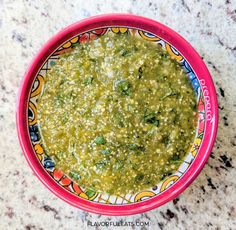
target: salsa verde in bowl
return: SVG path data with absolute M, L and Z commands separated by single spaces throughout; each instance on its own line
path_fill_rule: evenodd
M 71 204 L 88 211 L 110 215 L 127 215 L 146 211 L 159 206 L 172 199 L 187 187 L 200 171 L 208 157 L 215 137 L 217 122 L 217 104 L 214 88 L 209 74 L 203 62 L 190 45 L 172 30 L 154 21 L 140 17 L 128 15 L 104 15 L 84 20 L 69 27 L 54 37 L 41 51 L 26 74 L 20 93 L 17 116 L 19 137 L 26 157 L 33 169 L 45 185 L 60 197 Z

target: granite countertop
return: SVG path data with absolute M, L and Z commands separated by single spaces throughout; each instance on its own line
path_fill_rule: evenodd
M 40 229 L 121 229 L 117 227 L 98 227 L 89 225 L 90 221 L 135 221 L 149 222 L 150 226 L 134 227 L 137 229 L 236 229 L 236 170 L 236 56 L 236 0 L 228 0 L 211 1 L 203 0 L 180 0 L 171 2 L 154 0 L 149 1 L 135 0 L 128 0 L 114 1 L 110 0 L 98 1 L 88 0 L 84 1 L 54 0 L 0 0 L 0 32 L 1 36 L 0 45 L 1 50 L 0 59 L 0 164 L 0 179 L 2 183 L 0 191 L 0 230 L 23 229 L 31 230 Z M 202 172 L 190 187 L 176 199 L 161 207 L 143 214 L 126 217 L 109 217 L 87 213 L 69 205 L 58 198 L 45 188 L 33 173 L 26 162 L 19 145 L 16 132 L 15 119 L 16 98 L 19 85 L 27 66 L 40 47 L 55 33 L 64 27 L 83 18 L 93 15 L 111 12 L 126 12 L 145 16 L 159 21 L 169 26 L 181 34 L 191 43 L 204 59 L 212 75 L 217 91 L 219 103 L 219 126 L 217 139 L 210 157 Z M 125 227 L 124 229 L 132 229 L 132 227 Z

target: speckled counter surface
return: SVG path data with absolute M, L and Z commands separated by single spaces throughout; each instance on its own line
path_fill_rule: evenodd
M 228 0 L 209 1 L 203 0 L 187 0 L 165 1 L 122 0 L 118 1 L 107 0 L 99 1 L 88 0 L 84 1 L 54 0 L 0 0 L 0 100 L 0 179 L 1 183 L 0 194 L 0 230 L 17 229 L 73 229 L 132 229 L 132 227 L 95 227 L 88 226 L 88 221 L 146 221 L 150 223 L 150 227 L 134 227 L 138 229 L 236 229 L 236 129 L 236 0 Z M 26 162 L 18 143 L 15 125 L 15 104 L 19 85 L 27 66 L 40 47 L 55 33 L 64 27 L 76 21 L 89 16 L 108 12 L 126 12 L 145 16 L 159 21 L 169 26 L 181 34 L 191 43 L 204 59 L 211 73 L 216 86 L 218 97 L 220 114 L 217 140 L 210 158 L 200 175 L 190 187 L 175 200 L 155 210 L 139 215 L 124 217 L 108 217 L 86 213 L 67 204 L 56 197 L 43 186 L 33 173 Z

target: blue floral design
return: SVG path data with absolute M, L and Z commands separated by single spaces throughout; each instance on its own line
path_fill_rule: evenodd
M 55 163 L 50 159 L 52 158 L 47 157 L 45 159 L 44 157 L 43 164 L 44 168 L 51 171 L 54 169 L 55 165 Z
M 35 126 L 29 126 L 29 130 L 31 141 L 36 142 L 40 140 L 39 130 L 37 125 L 33 125 Z

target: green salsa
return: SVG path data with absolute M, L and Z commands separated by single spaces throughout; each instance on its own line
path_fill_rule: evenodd
M 169 175 L 177 170 L 190 148 L 194 138 L 197 121 L 196 96 L 188 78 L 178 63 L 170 57 L 166 51 L 142 39 L 121 34 L 102 36 L 98 39 L 77 46 L 69 53 L 62 56 L 47 74 L 45 78 L 44 90 L 38 102 L 38 116 L 43 144 L 46 152 L 56 163 L 56 167 L 61 169 L 83 188 L 89 188 L 93 190 L 110 194 L 117 194 L 134 193 L 155 185 Z

